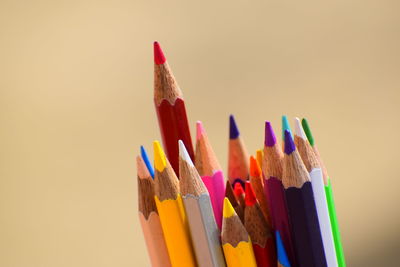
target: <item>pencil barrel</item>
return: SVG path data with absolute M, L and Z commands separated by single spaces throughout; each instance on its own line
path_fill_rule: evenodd
M 323 243 L 324 249 L 325 254 L 328 267 L 337 267 L 338 265 L 336 255 L 331 226 L 324 185 L 322 174 L 322 170 L 319 168 L 311 170 L 310 175 L 312 186 L 318 217 L 319 224 L 321 231 L 321 235 Z
M 223 249 L 226 261 L 228 267 L 257 267 L 251 242 L 248 242 L 242 241 L 235 247 L 234 248 L 231 244 L 225 243 L 227 244 L 223 244 Z
M 224 196 L 225 190 L 225 186 L 224 179 L 222 171 L 217 171 L 211 176 L 206 176 L 206 175 L 201 177 L 203 182 L 205 185 L 209 193 L 213 211 L 213 213 L 218 227 L 221 231 L 222 223 L 222 216 L 223 202 L 225 195 Z
M 331 181 L 328 177 L 328 184 L 325 188 L 326 197 L 330 218 L 335 247 L 338 265 L 340 267 L 345 267 L 346 265 L 344 253 L 341 241 L 341 237 L 336 211 L 331 183 Z
M 179 152 L 178 141 L 182 140 L 192 160 L 194 159 L 194 154 L 188 123 L 186 112 L 185 104 L 182 98 L 177 98 L 174 104 L 171 104 L 169 101 L 165 100 L 162 101 L 158 107 L 156 104 L 156 109 L 158 118 L 159 126 L 161 133 L 163 144 L 165 148 L 168 159 L 170 163 L 179 178 Z
M 139 217 L 142 228 L 144 235 L 147 248 L 150 257 L 151 263 L 153 267 L 167 267 L 171 266 L 170 257 L 169 259 L 168 251 L 166 246 L 163 232 L 159 216 L 158 214 L 154 212 L 150 213 L 149 217 L 146 219 L 143 214 L 139 211 Z
M 285 189 L 285 195 L 287 203 L 288 213 L 292 229 L 294 246 L 295 248 L 297 262 L 299 267 L 325 267 L 327 266 L 318 218 L 313 194 L 311 182 L 305 182 L 301 188 L 291 187 Z
M 190 195 L 183 197 L 183 200 L 187 217 L 193 245 L 198 266 L 203 267 L 213 266 L 217 267 L 221 267 L 225 266 L 225 262 L 222 251 L 219 236 L 219 231 L 214 218 L 210 200 L 208 194 L 203 194 L 197 197 Z
M 160 201 L 156 195 L 155 199 L 166 243 L 172 266 L 196 266 L 196 261 L 192 247 L 189 233 L 185 215 L 183 208 L 182 198 L 179 194 L 176 200 L 171 199 Z
M 284 189 L 281 181 L 273 176 L 268 179 L 264 179 L 264 188 L 266 196 L 267 196 L 271 214 L 271 225 L 273 229 L 279 231 L 282 239 L 282 241 L 291 264 L 294 267 L 298 266 L 297 265 L 293 243 L 292 236 L 288 214 L 285 197 Z

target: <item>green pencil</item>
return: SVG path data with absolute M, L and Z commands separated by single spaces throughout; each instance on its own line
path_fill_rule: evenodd
M 331 224 L 335 247 L 336 255 L 339 267 L 345 267 L 346 265 L 343 248 L 342 246 L 339 227 L 335 206 L 332 188 L 331 181 L 329 177 L 325 166 L 322 160 L 316 145 L 309 126 L 307 121 L 304 117 L 302 120 L 302 125 L 305 132 L 308 140 L 314 151 L 322 168 L 325 188 L 325 191 Z

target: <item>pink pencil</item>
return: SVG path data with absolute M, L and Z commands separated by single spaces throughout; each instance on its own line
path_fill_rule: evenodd
M 222 212 L 225 190 L 225 185 L 223 173 L 217 159 L 215 154 L 210 144 L 202 123 L 199 120 L 196 124 L 197 128 L 196 144 L 195 157 L 195 165 L 209 193 L 215 218 L 220 230 L 222 226 Z

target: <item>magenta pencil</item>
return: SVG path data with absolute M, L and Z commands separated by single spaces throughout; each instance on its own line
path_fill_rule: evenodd
M 201 122 L 199 120 L 196 125 L 197 129 L 196 145 L 195 158 L 195 165 L 209 193 L 215 218 L 220 231 L 222 226 L 222 215 L 223 203 L 225 195 L 225 185 L 223 173 L 213 150 L 208 139 L 207 135 Z

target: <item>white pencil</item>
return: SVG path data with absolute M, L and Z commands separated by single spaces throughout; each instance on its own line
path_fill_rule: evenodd
M 183 200 L 193 244 L 198 265 L 201 267 L 216 266 L 225 266 L 224 258 L 219 237 L 219 230 L 216 223 L 211 203 L 210 196 L 187 151 L 182 141 L 179 139 L 179 162 L 180 184 L 181 193 Z
M 326 198 L 322 170 L 310 144 L 309 143 L 303 129 L 299 118 L 295 118 L 295 127 L 294 142 L 310 175 L 311 181 L 320 228 L 325 255 L 328 267 L 336 267 L 338 266 L 333 237 L 328 208 Z

